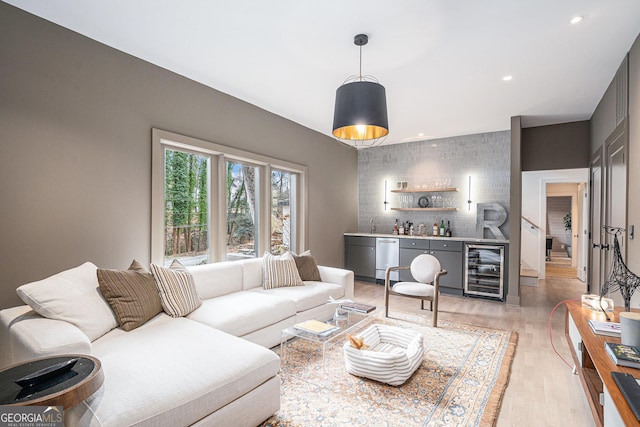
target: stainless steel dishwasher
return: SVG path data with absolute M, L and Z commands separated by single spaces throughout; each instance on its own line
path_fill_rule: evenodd
M 399 238 L 376 238 L 376 282 L 381 279 L 384 284 L 386 269 L 389 267 L 395 267 L 399 266 Z M 399 271 L 393 271 L 390 276 L 390 280 L 395 281 L 399 280 Z

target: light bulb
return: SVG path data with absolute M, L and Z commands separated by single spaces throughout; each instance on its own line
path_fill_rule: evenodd
M 359 134 L 363 135 L 364 134 L 366 130 L 366 126 L 364 125 L 356 125 L 356 130 L 357 130 Z

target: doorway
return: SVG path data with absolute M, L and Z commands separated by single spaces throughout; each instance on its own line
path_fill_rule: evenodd
M 545 276 L 550 277 L 577 278 L 577 255 L 575 250 L 577 246 L 577 234 L 573 234 L 574 223 L 577 218 L 578 211 L 573 206 L 576 202 L 578 187 L 577 182 L 567 184 L 547 184 L 546 245 Z M 574 193 L 571 195 L 556 195 L 558 192 L 562 194 L 567 193 Z
M 551 247 L 551 261 L 562 262 L 561 268 L 568 270 L 556 273 L 586 281 L 588 253 L 588 190 L 589 168 L 577 169 L 534 171 L 522 172 L 522 194 L 527 196 L 522 198 L 521 253 L 521 265 L 538 279 L 545 279 L 547 274 L 547 240 L 552 228 L 560 227 L 558 237 Z M 571 201 L 559 210 L 558 218 L 548 219 L 548 198 L 553 204 L 556 197 L 560 200 L 564 197 Z M 564 217 L 570 213 L 571 224 L 566 231 L 564 224 Z

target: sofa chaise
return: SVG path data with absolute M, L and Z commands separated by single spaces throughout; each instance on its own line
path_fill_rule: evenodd
M 118 326 L 118 320 L 99 290 L 95 265 L 88 263 L 43 280 L 18 288 L 19 296 L 30 304 L 0 310 L 0 369 L 39 357 L 60 354 L 88 354 L 100 359 L 105 378 L 102 387 L 84 402 L 65 411 L 65 425 L 94 426 L 152 425 L 157 426 L 201 425 L 256 426 L 280 409 L 280 359 L 270 348 L 280 343 L 281 330 L 304 320 L 329 318 L 335 308 L 326 302 L 331 298 L 353 298 L 353 272 L 346 270 L 317 265 L 320 280 L 301 282 L 302 286 L 264 288 L 264 260 L 259 258 L 188 267 L 201 304 L 186 316 L 172 317 L 163 311 L 134 329 L 127 331 Z

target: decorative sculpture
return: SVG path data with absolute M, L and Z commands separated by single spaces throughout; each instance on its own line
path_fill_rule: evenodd
M 602 286 L 600 292 L 600 296 L 603 297 L 607 294 L 619 290 L 624 301 L 625 311 L 629 312 L 631 299 L 633 294 L 640 285 L 640 278 L 628 269 L 622 257 L 618 240 L 618 236 L 626 230 L 618 227 L 603 226 L 605 232 L 614 236 L 614 248 L 613 263 L 610 274 L 607 280 Z
M 507 218 L 507 212 L 499 203 L 477 203 L 477 209 L 476 232 L 476 237 L 481 238 L 486 238 L 484 237 L 493 238 L 490 236 L 485 236 L 485 228 L 492 233 L 494 239 L 506 239 L 499 227 L 505 223 Z M 494 219 L 486 219 L 486 212 L 490 212 Z

